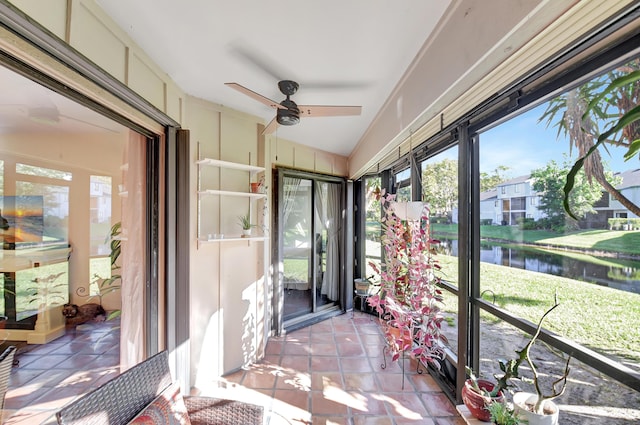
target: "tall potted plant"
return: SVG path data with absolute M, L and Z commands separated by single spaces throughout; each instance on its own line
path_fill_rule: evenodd
M 530 352 L 540 333 L 543 322 L 546 318 L 559 304 L 556 294 L 554 305 L 545 312 L 538 323 L 537 329 L 529 341 L 518 353 L 521 362 L 526 362 L 530 369 L 532 376 L 532 380 L 536 393 L 516 392 L 513 396 L 513 402 L 516 412 L 531 425 L 558 425 L 559 408 L 552 400 L 560 396 L 564 393 L 566 387 L 568 375 L 570 371 L 569 364 L 572 356 L 568 356 L 563 373 L 559 378 L 551 383 L 550 391 L 546 392 L 543 389 L 538 370 L 531 357 Z
M 380 198 L 383 211 L 381 222 L 383 233 L 381 240 L 384 250 L 384 261 L 381 269 L 374 263 L 369 264 L 380 277 L 380 289 L 375 295 L 368 297 L 368 302 L 377 312 L 386 324 L 384 331 L 388 346 L 392 353 L 392 360 L 397 361 L 404 352 L 424 364 L 430 364 L 436 368 L 440 367 L 439 361 L 443 356 L 442 342 L 447 340 L 441 332 L 441 308 L 443 297 L 439 287 L 440 279 L 437 275 L 439 268 L 434 249 L 436 241 L 431 239 L 427 206 L 419 204 L 413 217 L 407 217 L 404 210 L 395 200 L 395 195 L 381 191 Z
M 531 357 L 531 349 L 537 340 L 544 321 L 547 317 L 559 304 L 556 294 L 555 303 L 542 316 L 537 325 L 536 330 L 523 348 L 515 351 L 517 357 L 508 361 L 498 360 L 502 376 L 495 375 L 496 383 L 477 379 L 469 368 L 466 372 L 470 377 L 465 383 L 462 394 L 464 403 L 475 417 L 484 421 L 489 421 L 493 404 L 504 402 L 505 391 L 510 387 L 510 381 L 514 379 L 533 382 L 536 394 L 519 391 L 513 395 L 514 412 L 523 420 L 530 425 L 558 425 L 559 408 L 552 400 L 562 395 L 565 389 L 569 372 L 570 355 L 568 358 L 562 376 L 551 384 L 551 391 L 546 394 L 543 390 L 538 371 Z M 525 363 L 531 370 L 532 378 L 520 376 L 519 367 Z

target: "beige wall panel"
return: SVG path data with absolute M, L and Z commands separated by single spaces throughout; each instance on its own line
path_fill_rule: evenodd
M 219 264 L 221 244 L 215 243 L 198 245 L 196 239 L 199 225 L 203 234 L 220 233 L 218 226 L 219 197 L 204 196 L 199 204 L 197 194 L 199 181 L 202 189 L 219 188 L 219 175 L 216 169 L 208 167 L 202 169 L 202 175 L 195 164 L 198 159 L 204 157 L 218 159 L 219 151 L 219 112 L 209 104 L 192 97 L 187 97 L 184 104 L 185 118 L 182 126 L 190 131 L 190 154 L 193 165 L 190 170 L 190 186 L 192 194 L 190 208 L 190 234 L 191 238 L 190 269 L 191 282 L 190 291 L 191 314 L 190 319 L 191 351 L 191 382 L 198 386 L 203 386 L 222 374 L 223 347 L 222 346 L 219 275 L 220 271 Z
M 334 164 L 333 162 L 334 170 L 334 174 L 347 177 L 348 175 L 349 169 L 349 165 L 348 158 L 340 156 L 336 157 L 334 157 Z
M 240 116 L 236 116 L 228 113 L 222 115 L 221 124 L 221 159 L 245 164 L 258 165 L 258 154 L 257 145 L 258 135 L 256 122 Z
M 211 233 L 224 234 L 226 239 L 240 236 L 240 228 L 237 217 L 252 208 L 252 217 L 257 218 L 257 201 L 250 201 L 248 197 L 211 195 L 202 197 L 199 204 L 195 196 L 191 207 L 192 215 L 191 288 L 192 312 L 191 323 L 192 379 L 197 388 L 205 386 L 218 376 L 256 359 L 257 353 L 262 351 L 258 341 L 263 341 L 269 329 L 264 326 L 264 311 L 258 311 L 258 306 L 264 307 L 264 301 L 257 296 L 264 297 L 264 242 L 230 241 L 196 243 L 197 224 L 199 219 L 203 234 Z M 186 97 L 184 107 L 184 127 L 191 131 L 191 152 L 194 164 L 198 156 L 233 162 L 256 165 L 258 161 L 257 137 L 257 119 L 193 97 Z M 199 171 L 193 166 L 191 187 L 195 194 L 199 182 L 202 189 L 220 189 L 232 191 L 249 191 L 250 174 L 246 171 L 204 166 Z
M 166 114 L 178 122 L 182 124 L 184 121 L 184 109 L 185 95 L 173 82 L 169 81 L 166 86 Z
M 319 173 L 328 174 L 334 174 L 333 167 L 333 155 L 325 152 L 315 152 L 314 155 L 315 156 L 314 161 L 315 171 Z
M 277 165 L 289 167 L 294 167 L 294 144 L 286 140 L 273 138 L 270 138 L 271 148 L 271 162 Z
M 313 171 L 315 170 L 315 151 L 305 146 L 300 145 L 296 145 L 294 148 L 294 164 L 295 168 L 304 170 Z
M 192 248 L 191 259 L 190 311 L 191 371 L 191 381 L 197 387 L 202 387 L 208 385 L 222 374 L 222 364 L 224 349 L 221 332 L 222 320 L 222 312 L 220 308 L 220 287 L 219 283 L 220 263 L 220 250 L 224 248 L 219 242 L 209 244 L 202 244 L 197 250 Z
M 262 253 L 257 251 L 260 244 L 251 242 L 235 241 L 233 242 L 222 242 L 220 266 L 221 306 L 222 310 L 224 355 L 223 368 L 225 374 L 250 363 L 255 360 L 256 346 L 257 304 L 256 259 Z
M 65 40 L 66 26 L 67 4 L 67 0 L 49 0 L 45 1 L 39 0 L 11 0 L 10 2 L 61 39 Z
M 95 14 L 86 7 L 84 3 L 74 2 L 72 14 L 70 37 L 70 44 L 79 51 L 120 81 L 125 82 L 125 73 L 126 43 L 119 38 L 108 28 L 106 23 L 102 22 Z
M 128 86 L 162 111 L 166 111 L 165 96 L 165 83 L 148 65 L 137 53 L 133 52 L 129 58 L 128 81 Z
M 348 158 L 322 151 L 315 151 L 315 172 L 340 176 L 346 176 L 348 171 L 347 166 L 347 159 Z

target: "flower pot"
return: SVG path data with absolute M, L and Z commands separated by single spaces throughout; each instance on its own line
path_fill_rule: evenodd
M 364 295 L 369 295 L 369 288 L 370 282 L 366 279 L 355 279 L 354 282 L 355 290 L 357 295 L 366 296 Z
M 242 235 L 240 236 L 245 237 L 250 237 L 251 235 L 251 229 L 242 229 Z
M 544 402 L 544 408 L 545 414 L 541 415 L 533 412 L 533 408 L 537 399 L 537 395 L 532 393 L 522 392 L 516 392 L 513 396 L 513 401 L 514 407 L 520 418 L 527 420 L 529 425 L 557 425 L 559 416 L 559 408 L 553 401 L 549 400 Z
M 487 409 L 488 405 L 495 401 L 500 402 L 504 402 L 504 396 L 501 392 L 497 397 L 490 397 L 480 394 L 473 389 L 472 381 L 469 378 L 462 389 L 462 398 L 465 405 L 474 417 L 482 421 L 490 422 L 490 413 Z M 490 392 L 494 387 L 494 383 L 482 379 L 478 379 L 477 382 L 480 389 Z
M 251 184 L 250 182 L 250 187 L 251 193 L 260 193 L 261 188 L 261 184 L 257 182 L 252 182 Z

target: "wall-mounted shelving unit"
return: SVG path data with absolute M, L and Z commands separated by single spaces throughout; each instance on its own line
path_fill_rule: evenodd
M 195 162 L 199 166 L 198 173 L 198 191 L 199 203 L 203 196 L 240 197 L 248 198 L 250 202 L 250 215 L 253 208 L 253 203 L 259 199 L 266 199 L 267 195 L 264 193 L 256 193 L 249 191 L 240 191 L 226 190 L 222 188 L 214 189 L 204 189 L 201 187 L 202 181 L 202 167 L 213 167 L 221 169 L 228 169 L 248 172 L 248 182 L 252 181 L 257 173 L 264 173 L 265 168 L 257 166 L 215 159 L 209 158 L 201 158 Z M 266 236 L 254 236 L 242 237 L 239 235 L 225 235 L 221 237 L 217 234 L 203 235 L 201 228 L 202 212 L 199 204 L 198 209 L 198 225 L 197 236 L 198 246 L 203 243 L 213 243 L 243 241 L 264 241 Z M 223 213 L 223 209 L 219 209 L 219 215 Z M 220 218 L 218 224 L 218 229 L 220 226 Z M 247 184 L 247 189 L 249 188 L 249 184 Z M 222 186 L 222 182 L 218 185 Z

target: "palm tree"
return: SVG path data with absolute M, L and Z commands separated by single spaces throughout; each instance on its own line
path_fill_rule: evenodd
M 570 215 L 575 218 L 568 206 L 568 197 L 573 185 L 576 173 L 583 167 L 590 182 L 595 179 L 603 189 L 635 215 L 640 216 L 640 207 L 627 198 L 609 182 L 605 175 L 604 167 L 598 147 L 606 148 L 607 144 L 626 147 L 625 161 L 634 156 L 640 147 L 639 133 L 640 129 L 638 110 L 640 102 L 640 60 L 636 59 L 609 72 L 550 101 L 539 121 L 547 120 L 547 127 L 554 126 L 558 128 L 558 136 L 562 133 L 569 138 L 570 151 L 575 148 L 579 157 L 566 178 L 564 207 Z

